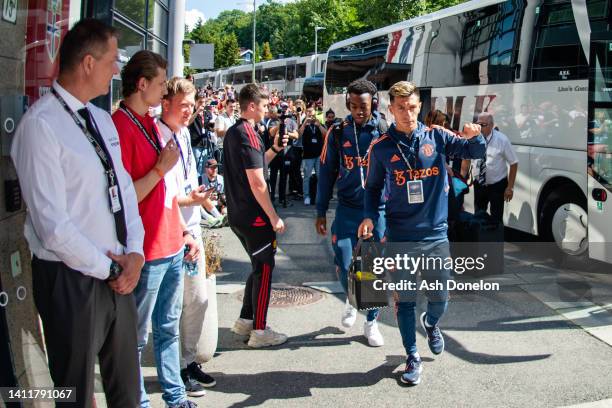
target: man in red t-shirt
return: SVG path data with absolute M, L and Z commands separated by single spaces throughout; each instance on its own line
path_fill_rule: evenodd
M 183 286 L 183 269 L 184 247 L 190 248 L 185 260 L 196 261 L 199 254 L 199 247 L 187 229 L 178 205 L 177 198 L 179 186 L 170 178 L 164 179 L 165 174 L 171 170 L 180 158 L 175 141 L 171 141 L 162 148 L 159 129 L 149 113 L 149 108 L 159 106 L 166 91 L 166 61 L 160 56 L 150 51 L 138 51 L 123 68 L 121 74 L 124 99 L 112 118 L 119 132 L 123 164 L 133 180 L 139 204 L 139 210 L 145 230 L 144 247 L 145 261 L 138 284 L 134 292 L 138 313 L 138 348 L 140 356 L 148 338 L 147 323 L 151 318 L 158 376 L 163 392 L 162 397 L 169 407 L 189 408 L 196 405 L 187 399 L 180 373 L 179 346 L 179 324 L 182 306 Z M 141 407 L 150 407 L 141 372 Z

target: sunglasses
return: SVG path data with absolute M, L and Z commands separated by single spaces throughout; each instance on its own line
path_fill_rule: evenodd
M 481 126 L 483 128 L 490 126 L 488 125 L 490 124 L 482 123 L 475 123 Z

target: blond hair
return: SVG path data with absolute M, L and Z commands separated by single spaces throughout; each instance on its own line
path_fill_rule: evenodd
M 187 95 L 193 93 L 195 96 L 196 90 L 195 85 L 190 80 L 180 77 L 172 77 L 167 83 L 167 94 L 163 97 L 168 100 L 179 94 Z
M 419 90 L 414 83 L 407 81 L 401 81 L 394 84 L 389 90 L 389 94 L 390 102 L 394 101 L 395 97 L 408 97 L 412 95 L 415 95 L 420 98 Z

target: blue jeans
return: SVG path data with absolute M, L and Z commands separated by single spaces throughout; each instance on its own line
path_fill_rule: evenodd
M 334 252 L 334 259 L 339 280 L 343 288 L 345 293 L 348 293 L 348 270 L 350 266 L 353 254 L 353 250 L 357 243 L 357 232 L 360 224 L 364 217 L 362 209 L 356 209 L 338 205 L 336 211 L 336 215 L 331 227 L 332 239 L 332 245 Z M 384 211 L 381 211 L 375 227 L 374 236 L 374 241 L 380 241 L 384 235 L 385 225 Z M 367 316 L 367 321 L 372 321 L 376 319 L 379 313 L 379 309 L 373 309 L 368 311 Z
M 426 315 L 427 323 L 431 325 L 436 325 L 447 309 L 448 305 L 448 297 L 447 282 L 450 278 L 452 272 L 448 269 L 443 268 L 434 270 L 423 270 L 420 272 L 421 278 L 430 281 L 436 280 L 442 282 L 444 289 L 440 290 L 429 290 L 425 292 L 428 299 Z M 416 301 L 397 301 L 396 306 L 397 320 L 403 344 L 408 355 L 417 352 L 416 337 Z M 393 242 L 405 242 L 410 243 L 410 248 L 407 252 L 411 252 L 413 256 L 438 257 L 446 258 L 450 256 L 449 243 L 447 239 L 435 241 L 413 242 L 395 239 Z
M 318 179 L 319 173 L 320 164 L 320 160 L 317 156 L 317 158 L 303 159 L 302 165 L 303 165 L 304 176 L 303 181 L 303 187 L 304 197 L 310 197 L 309 185 L 310 179 L 313 170 L 313 168 Z
M 138 331 L 137 335 L 139 358 L 141 358 L 142 352 L 147 343 L 148 336 L 147 329 L 147 323 L 151 319 L 158 380 L 163 391 L 162 397 L 169 406 L 178 404 L 186 400 L 186 395 L 184 385 L 180 376 L 179 343 L 179 326 L 182 308 L 183 288 L 184 283 L 183 272 L 183 251 L 181 250 L 176 256 L 149 261 L 144 263 L 139 281 L 134 291 L 138 315 Z M 144 387 L 144 380 L 141 372 L 140 376 L 141 394 L 141 407 L 149 407 L 150 403 Z

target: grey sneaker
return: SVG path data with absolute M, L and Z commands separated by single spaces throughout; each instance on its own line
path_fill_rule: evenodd
M 248 343 L 247 343 L 249 347 L 254 348 L 260 348 L 278 345 L 285 343 L 289 338 L 284 334 L 276 332 L 269 328 L 264 329 L 266 330 L 252 330 L 250 336 Z
M 239 318 L 235 321 L 234 325 L 231 330 L 234 333 L 241 336 L 246 336 L 250 335 L 252 330 L 253 330 L 253 320 L 249 319 Z

